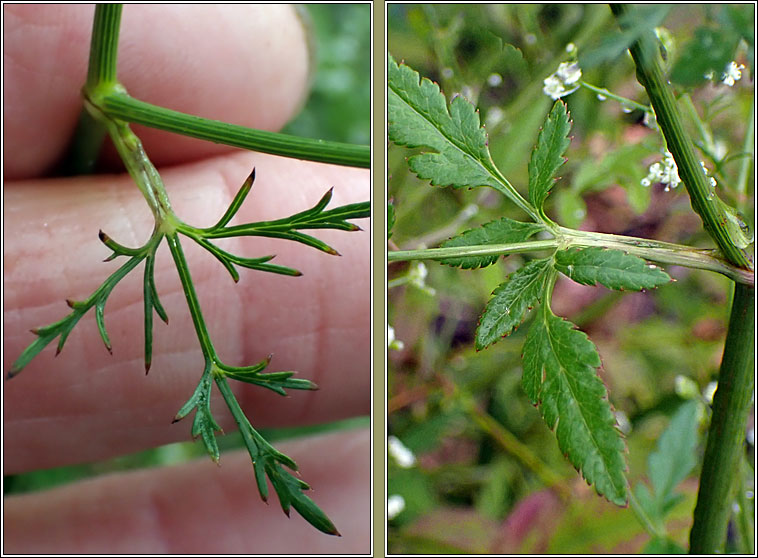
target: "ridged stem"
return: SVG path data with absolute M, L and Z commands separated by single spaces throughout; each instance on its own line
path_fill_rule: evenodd
M 371 159 L 370 146 L 349 144 L 312 139 L 265 131 L 203 118 L 160 107 L 132 98 L 127 94 L 113 90 L 98 98 L 98 103 L 103 111 L 111 117 L 122 121 L 138 123 L 151 127 L 218 143 L 271 154 L 333 164 L 366 168 L 370 168 Z

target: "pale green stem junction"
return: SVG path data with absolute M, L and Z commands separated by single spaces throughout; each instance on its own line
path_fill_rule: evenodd
M 563 250 L 574 247 L 598 247 L 621 250 L 653 262 L 704 270 L 720 273 L 739 283 L 754 285 L 754 272 L 733 265 L 717 256 L 715 251 L 698 249 L 680 245 L 651 240 L 614 235 L 573 230 L 559 227 L 559 235 L 552 239 L 528 241 L 508 244 L 496 244 L 464 246 L 388 252 L 387 258 L 389 262 L 415 260 L 439 260 L 451 258 L 516 254 L 548 250 Z

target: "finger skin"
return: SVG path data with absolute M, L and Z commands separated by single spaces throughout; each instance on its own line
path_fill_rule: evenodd
M 6 473 L 97 460 L 189 438 L 192 416 L 172 425 L 172 418 L 196 388 L 204 362 L 173 262 L 165 245 L 157 252 L 156 287 L 170 320 L 168 327 L 155 316 L 153 361 L 149 376 L 144 375 L 142 264 L 114 288 L 105 309 L 105 321 L 113 348 L 112 356 L 103 347 L 91 312 L 77 324 L 59 357 L 54 357 L 56 340 L 4 387 L 4 464 Z M 219 246 L 248 257 L 276 254 L 274 262 L 301 270 L 303 277 L 289 277 L 242 269 L 237 285 L 215 258 L 185 238 L 183 244 L 210 334 L 220 358 L 229 365 L 250 365 L 274 353 L 268 371 L 293 370 L 320 385 L 320 391 L 293 391 L 285 398 L 257 386 L 231 382 L 253 426 L 303 424 L 370 413 L 370 320 L 369 233 L 364 232 L 312 231 L 343 255 L 332 256 L 295 242 L 262 238 L 233 239 Z M 7 183 L 4 193 L 6 238 L 4 258 L 4 367 L 6 371 L 34 336 L 27 330 L 59 320 L 70 311 L 64 299 L 84 300 L 122 261 L 101 263 L 111 253 L 97 238 L 98 227 L 123 245 L 140 246 L 152 231 L 152 217 L 136 187 L 124 176 L 96 176 L 84 178 Z M 335 191 L 330 207 L 369 199 L 369 171 L 298 161 L 259 154 L 239 153 L 170 169 L 162 173 L 176 214 L 187 223 L 202 227 L 215 223 L 253 167 L 258 178 L 234 223 L 280 218 L 313 206 L 331 186 Z M 215 387 L 212 412 L 225 431 L 235 427 Z M 368 230 L 367 218 L 355 222 Z
M 11 554 L 199 554 L 363 554 L 370 553 L 370 433 L 362 429 L 278 444 L 281 449 L 297 460 L 304 480 L 314 489 L 308 494 L 335 523 L 343 537 L 328 536 L 315 530 L 293 510 L 289 519 L 282 512 L 272 489 L 268 506 L 264 504 L 257 493 L 249 456 L 242 451 L 223 455 L 220 468 L 207 459 L 176 466 L 113 474 L 39 493 L 6 497 L 4 507 L 4 551 Z
M 126 5 L 123 11 L 119 43 L 118 78 L 132 96 L 157 105 L 208 118 L 266 130 L 278 130 L 297 112 L 303 101 L 309 81 L 309 59 L 307 34 L 294 8 L 288 6 L 254 5 Z M 92 5 L 3 5 L 4 12 L 4 114 L 4 134 L 14 140 L 3 142 L 5 179 L 18 179 L 44 175 L 66 154 L 82 105 L 80 91 L 85 82 L 94 9 Z M 155 165 L 175 164 L 229 151 L 229 147 L 135 126 Z

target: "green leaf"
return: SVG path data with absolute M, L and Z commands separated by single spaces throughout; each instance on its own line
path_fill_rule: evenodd
M 296 373 L 292 371 L 285 371 L 266 373 L 260 373 L 268 366 L 273 355 L 269 355 L 267 358 L 254 365 L 245 367 L 231 367 L 224 365 L 221 368 L 226 376 L 236 380 L 261 386 L 271 390 L 283 396 L 287 395 L 286 389 L 317 390 L 318 386 L 309 380 L 291 377 Z
M 222 430 L 212 415 L 210 407 L 212 384 L 211 366 L 209 362 L 206 367 L 199 383 L 190 399 L 180 409 L 172 422 L 175 423 L 187 416 L 194 408 L 196 411 L 191 433 L 194 438 L 201 437 L 207 452 L 214 462 L 218 462 L 220 455 L 215 433 Z
M 668 427 L 658 440 L 656 451 L 652 452 L 648 458 L 648 471 L 653 490 L 653 499 L 654 509 L 650 510 L 662 521 L 665 515 L 678 501 L 679 497 L 674 491 L 677 485 L 688 476 L 697 464 L 696 454 L 698 421 L 697 420 L 699 401 L 691 400 L 681 405 L 671 420 Z
M 224 214 L 216 224 L 211 229 L 215 230 L 224 227 L 234 216 L 240 208 L 246 197 L 249 193 L 255 180 L 255 168 L 253 168 L 252 172 L 245 181 Z
M 543 225 L 532 223 L 526 223 L 505 218 L 485 224 L 479 228 L 466 231 L 444 242 L 441 247 L 455 247 L 494 244 L 505 244 L 521 242 L 525 241 L 538 232 L 544 230 Z M 441 263 L 452 266 L 471 269 L 489 266 L 497 261 L 499 256 L 495 255 L 488 256 L 469 256 L 444 259 Z
M 529 195 L 532 203 L 541 213 L 546 198 L 553 186 L 555 174 L 566 160 L 563 156 L 570 142 L 568 136 L 571 126 L 566 105 L 558 99 L 554 104 L 544 123 L 539 135 L 528 166 L 529 176 Z
M 476 334 L 476 349 L 481 350 L 500 339 L 510 334 L 524 319 L 526 312 L 534 306 L 543 295 L 545 281 L 551 271 L 550 265 L 550 259 L 539 259 L 530 262 L 509 276 L 508 280 L 496 288 L 480 319 Z
M 740 38 L 736 33 L 721 29 L 706 27 L 701 27 L 695 30 L 695 37 L 683 49 L 671 72 L 671 79 L 683 86 L 695 86 L 704 82 L 706 73 L 713 72 L 715 81 L 719 81 L 728 63 L 733 59 L 734 53 Z
M 548 426 L 555 431 L 560 449 L 583 476 L 602 495 L 615 504 L 623 505 L 627 504 L 627 482 L 625 476 L 626 465 L 624 457 L 625 445 L 620 433 L 617 429 L 605 387 L 594 370 L 602 364 L 594 344 L 570 322 L 556 316 L 545 306 L 530 328 L 524 345 L 522 385 L 533 404 L 537 404 Z
M 153 309 L 165 323 L 168 323 L 168 316 L 159 299 L 154 278 L 154 268 L 155 260 L 154 251 L 146 257 L 143 285 L 144 313 L 145 353 L 145 367 L 146 375 L 149 371 L 152 360 L 153 332 Z
M 493 176 L 494 165 L 489 155 L 487 134 L 480 123 L 479 116 L 472 104 L 460 96 L 453 98 L 448 109 L 445 97 L 441 92 L 438 85 L 426 78 L 421 79 L 418 73 L 405 65 L 398 65 L 392 57 L 388 54 L 388 139 L 399 145 L 431 148 L 437 152 L 412 156 L 408 161 L 411 170 L 421 178 L 437 186 L 470 187 L 489 186 L 502 191 L 502 186 Z
M 641 258 L 627 254 L 621 250 L 609 249 L 599 247 L 573 248 L 557 251 L 554 256 L 554 268 L 580 284 L 595 286 L 598 282 L 609 289 L 638 291 L 644 289 L 651 289 L 671 281 L 669 275 L 655 265 L 649 264 Z

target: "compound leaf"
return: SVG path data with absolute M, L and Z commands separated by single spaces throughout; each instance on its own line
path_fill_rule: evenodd
M 560 449 L 588 482 L 594 486 L 597 492 L 618 505 L 625 505 L 627 501 L 626 465 L 624 457 L 625 445 L 620 433 L 615 426 L 615 419 L 608 400 L 606 388 L 595 372 L 601 362 L 594 344 L 570 322 L 554 315 L 546 308 L 531 326 L 524 345 L 522 385 L 533 404 L 537 404 L 548 426 L 555 431 Z
M 489 153 L 487 135 L 480 123 L 479 116 L 472 104 L 460 96 L 453 98 L 448 108 L 445 97 L 438 85 L 426 78 L 421 79 L 417 72 L 405 65 L 399 65 L 388 55 L 388 97 L 389 139 L 400 146 L 432 148 L 437 153 L 424 153 L 410 157 L 408 161 L 410 169 L 422 179 L 431 181 L 436 186 L 468 187 L 489 186 L 502 191 L 502 185 L 494 178 L 495 168 Z
M 650 289 L 671 282 L 670 276 L 661 269 L 636 256 L 628 254 L 620 250 L 608 249 L 597 247 L 587 248 L 573 248 L 556 252 L 554 265 L 556 269 L 578 283 L 593 286 L 599 283 L 611 289 L 638 291 L 644 289 Z
M 480 319 L 475 338 L 476 349 L 481 350 L 503 337 L 507 336 L 522 322 L 527 311 L 533 307 L 543 295 L 545 280 L 551 271 L 550 259 L 539 259 L 530 262 L 510 275 L 508 280 L 496 288 Z
M 571 126 L 566 106 L 562 101 L 558 100 L 554 104 L 544 123 L 539 135 L 528 166 L 529 180 L 529 193 L 532 204 L 541 212 L 545 200 L 553 186 L 555 174 L 566 159 L 562 157 L 570 142 L 568 136 Z
M 479 228 L 466 231 L 454 237 L 443 243 L 441 247 L 455 247 L 493 244 L 507 244 L 525 241 L 538 232 L 545 229 L 542 225 L 534 223 L 526 223 L 506 218 L 504 218 L 485 224 Z M 495 255 L 471 256 L 457 257 L 441 260 L 442 264 L 469 269 L 473 269 L 488 266 L 495 263 L 499 256 Z

